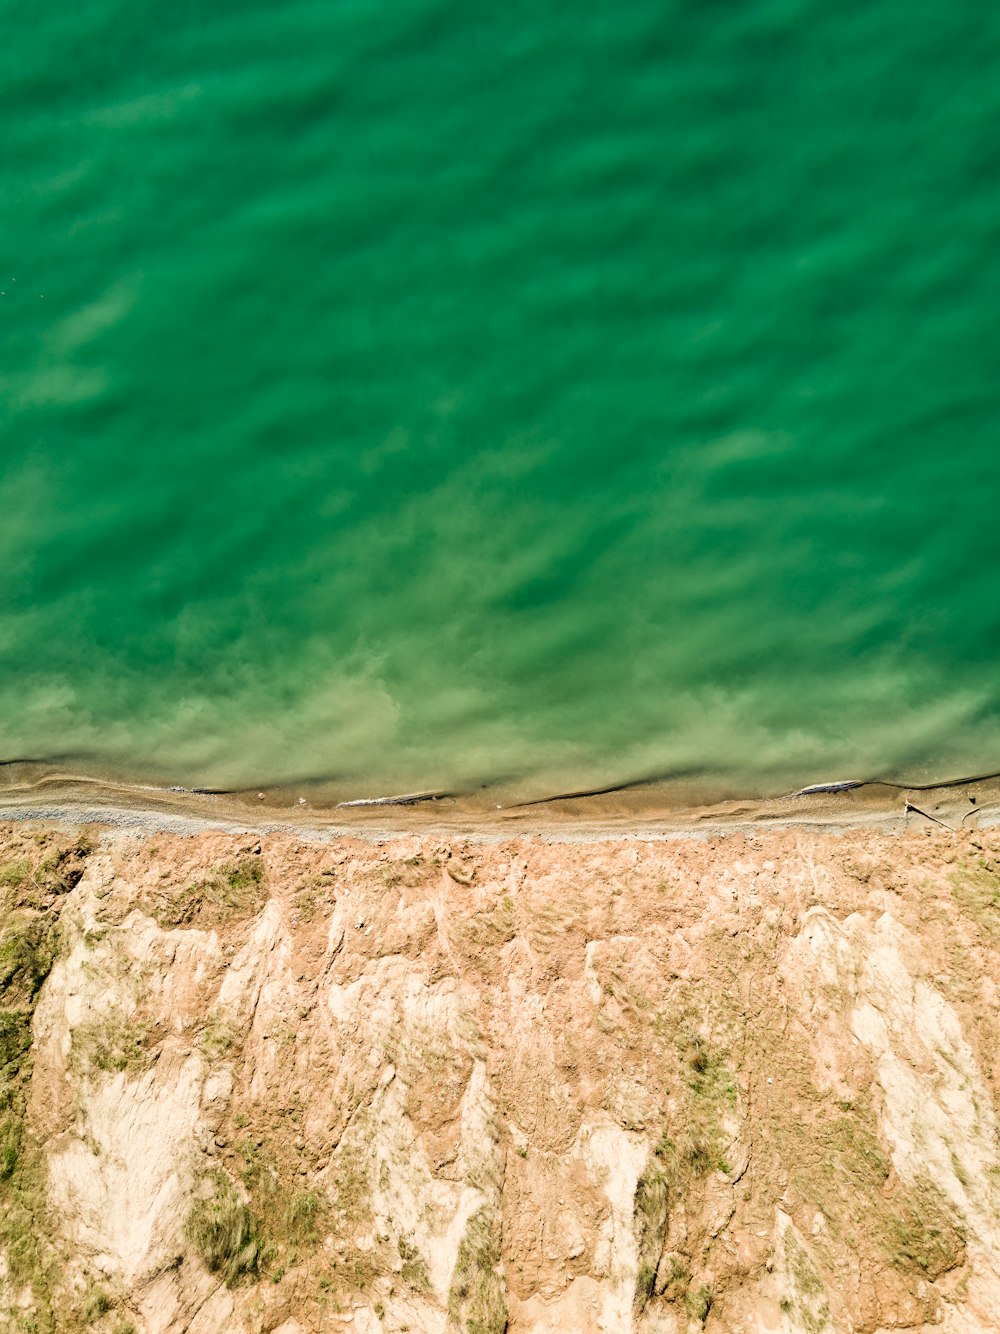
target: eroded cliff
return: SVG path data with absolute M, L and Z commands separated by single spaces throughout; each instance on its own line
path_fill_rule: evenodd
M 183 836 L 8 828 L 0 846 L 3 1119 L 0 1125 L 0 1324 L 24 1330 L 257 1331 L 611 1332 L 990 1330 L 1000 1328 L 1000 1147 L 997 1130 L 1000 838 L 993 834 L 829 835 L 773 831 L 708 840 L 474 843 L 408 836 L 388 843 L 208 834 Z

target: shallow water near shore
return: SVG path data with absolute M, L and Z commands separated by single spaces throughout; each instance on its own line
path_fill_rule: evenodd
M 759 0 L 733 17 L 706 6 L 597 3 L 572 13 L 427 3 L 235 7 L 219 0 L 171 14 L 95 0 L 42 16 L 16 0 L 2 22 L 7 204 L 0 290 L 0 757 L 66 757 L 87 771 L 206 787 L 324 780 L 346 795 L 497 785 L 529 796 L 657 776 L 723 793 L 768 791 L 829 778 L 957 776 L 1000 768 L 998 370 L 1000 176 L 995 169 L 1000 15 L 882 0 L 854 14 Z

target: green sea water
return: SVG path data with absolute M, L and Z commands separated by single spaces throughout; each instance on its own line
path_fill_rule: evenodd
M 656 775 L 698 774 L 721 790 L 761 791 L 834 777 L 945 775 L 1000 767 L 1000 8 L 919 0 L 837 3 L 589 0 L 573 5 L 407 0 L 240 0 L 84 0 L 47 6 L 0 0 L 0 756 L 71 757 L 83 766 L 178 783 L 235 784 L 329 778 L 350 794 L 502 782 L 532 792 Z

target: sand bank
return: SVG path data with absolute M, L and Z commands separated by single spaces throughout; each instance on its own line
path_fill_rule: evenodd
M 696 834 L 720 834 L 766 828 L 810 828 L 835 832 L 859 827 L 893 831 L 942 828 L 965 833 L 1000 822 L 1000 779 L 997 775 L 913 785 L 873 780 L 835 780 L 780 795 L 713 797 L 691 782 L 652 782 L 557 795 L 544 800 L 516 801 L 493 789 L 469 794 L 418 793 L 344 800 L 315 784 L 219 792 L 124 782 L 25 761 L 0 767 L 0 821 L 38 820 L 71 825 L 94 823 L 152 831 L 195 832 L 206 830 L 272 832 L 293 831 L 305 837 L 327 838 L 352 833 L 378 839 L 400 833 L 436 833 L 486 839 L 504 839 L 521 834 L 570 841 L 623 837 L 660 838 Z

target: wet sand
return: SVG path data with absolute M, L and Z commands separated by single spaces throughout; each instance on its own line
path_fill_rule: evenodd
M 1000 822 L 1000 777 L 995 775 L 909 786 L 881 781 L 858 781 L 777 795 L 713 799 L 691 782 L 650 782 L 597 791 L 560 794 L 544 800 L 515 801 L 495 789 L 460 795 L 423 793 L 339 802 L 317 784 L 235 792 L 195 791 L 102 778 L 32 761 L 15 761 L 0 766 L 0 821 L 38 821 L 75 825 L 95 823 L 149 831 L 197 832 L 205 829 L 271 831 L 287 830 L 321 839 L 350 833 L 376 839 L 402 833 L 436 833 L 488 840 L 523 835 L 571 842 L 612 837 L 660 838 L 701 833 L 707 835 L 791 827 L 835 831 L 861 827 L 892 831 L 947 828 L 964 835 Z

